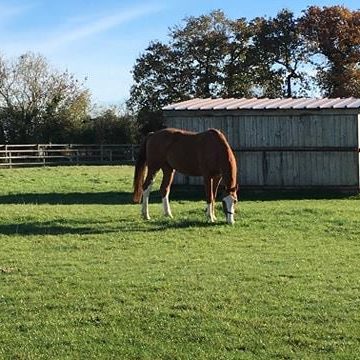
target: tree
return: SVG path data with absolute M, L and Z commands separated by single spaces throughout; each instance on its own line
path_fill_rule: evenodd
M 83 121 L 88 115 L 88 111 L 90 104 L 90 96 L 88 90 L 84 89 L 83 84 L 77 80 L 67 71 L 62 73 L 52 70 L 44 57 L 32 53 L 28 53 L 11 62 L 0 58 L 0 105 L 1 109 L 0 118 L 0 128 L 2 140 L 7 143 L 52 142 L 60 142 L 71 141 L 72 134 L 80 127 Z
M 230 23 L 222 11 L 214 11 L 207 15 L 203 15 L 199 17 L 188 17 L 185 21 L 185 26 L 176 26 L 171 29 L 172 46 L 180 54 L 188 69 L 190 69 L 188 81 L 191 83 L 191 95 L 196 96 L 208 97 L 220 95 L 223 91 L 224 81 L 223 72 L 231 28 Z
M 173 102 L 184 100 L 194 97 L 226 96 L 232 94 L 248 94 L 251 86 L 249 81 L 242 81 L 249 78 L 248 73 L 243 69 L 246 62 L 246 45 L 241 48 L 235 48 L 247 35 L 242 31 L 240 22 L 230 22 L 221 11 L 214 11 L 208 15 L 186 18 L 184 25 L 174 27 L 170 29 L 170 38 L 169 45 L 154 41 L 137 60 L 133 70 L 133 78 L 134 82 L 130 92 L 130 98 L 127 104 L 133 111 L 139 114 L 138 119 L 141 125 L 142 132 L 159 129 L 163 126 L 159 112 L 163 106 Z M 239 30 L 235 35 L 234 30 Z
M 274 19 L 259 18 L 250 23 L 244 18 L 229 20 L 222 11 L 217 10 L 205 15 L 186 18 L 182 24 L 170 28 L 170 40 L 168 44 L 153 42 L 137 60 L 133 72 L 134 83 L 130 91 L 129 107 L 139 114 L 138 119 L 143 132 L 157 129 L 163 126 L 159 113 L 162 107 L 170 103 L 197 97 L 220 97 L 283 96 L 285 83 L 288 96 L 293 94 L 292 83 L 295 78 L 303 81 L 304 76 L 299 70 L 299 65 L 305 58 L 296 21 L 291 13 L 284 10 Z
M 228 36 L 228 42 L 226 51 L 224 54 L 224 65 L 223 70 L 224 84 L 224 88 L 221 95 L 225 97 L 237 97 L 252 96 L 254 83 L 253 70 L 254 70 L 251 51 L 252 33 L 251 27 L 244 17 L 233 21 L 229 21 L 230 33 Z
M 192 96 L 216 96 L 223 92 L 224 81 L 223 70 L 225 63 L 224 57 L 226 54 L 230 29 L 230 24 L 221 11 L 215 11 L 207 15 L 185 18 L 185 26 L 175 26 L 170 29 L 170 41 L 167 45 L 160 42 L 152 42 L 142 55 L 138 58 L 133 70 L 134 85 L 131 87 L 129 105 L 137 110 L 147 109 L 152 112 L 158 110 L 163 106 L 173 101 L 185 100 Z
M 136 113 L 143 132 L 157 129 L 163 126 L 162 120 L 159 115 L 162 107 L 167 104 L 195 97 L 278 97 L 307 96 L 314 85 L 319 86 L 327 96 L 360 96 L 360 19 L 359 11 L 352 11 L 340 6 L 326 8 L 310 7 L 302 18 L 295 18 L 293 12 L 283 9 L 273 18 L 258 17 L 249 22 L 245 19 L 229 20 L 221 10 L 214 11 L 207 15 L 186 18 L 182 24 L 170 28 L 168 44 L 153 42 L 137 60 L 133 70 L 134 81 L 128 103 L 131 109 Z M 318 67 L 314 73 L 314 64 L 317 59 Z
M 133 113 L 137 113 L 141 133 L 146 134 L 147 132 L 157 130 L 163 127 L 163 120 L 159 110 L 164 106 L 170 103 L 188 99 L 189 97 L 191 85 L 188 79 L 188 69 L 178 51 L 160 42 L 152 42 L 146 50 L 136 61 L 133 71 L 133 77 L 134 83 L 130 90 L 130 97 L 126 104 Z
M 316 63 L 318 72 L 317 78 L 319 85 L 326 96 L 338 97 L 344 97 L 351 96 L 360 97 L 360 11 L 352 11 L 342 6 L 323 7 L 311 6 L 307 10 L 301 20 L 301 27 L 313 55 L 313 61 Z
M 112 107 L 100 110 L 97 114 L 87 121 L 81 134 L 81 141 L 87 143 L 114 144 L 127 144 L 136 142 L 137 128 L 133 117 L 127 112 L 122 111 L 116 107 Z
M 298 22 L 293 13 L 285 9 L 279 12 L 275 18 L 258 18 L 253 21 L 254 31 L 254 50 L 258 58 L 256 62 L 261 66 L 263 71 L 258 73 L 263 74 L 265 79 L 275 79 L 273 89 L 278 96 L 292 97 L 295 93 L 293 85 L 297 79 L 299 88 L 306 92 L 308 81 L 307 74 L 303 66 L 306 64 L 308 56 L 307 51 L 303 44 L 303 40 Z
M 184 77 L 184 68 L 181 58 L 177 52 L 169 46 L 158 42 L 152 42 L 142 55 L 136 61 L 133 71 L 133 76 L 134 84 L 130 91 L 130 98 L 128 102 L 129 107 L 137 111 L 144 109 L 151 111 L 155 111 L 159 109 L 170 102 L 185 99 L 188 92 L 188 87 L 186 81 L 182 81 Z

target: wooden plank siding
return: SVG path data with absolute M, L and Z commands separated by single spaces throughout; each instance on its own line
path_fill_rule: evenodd
M 312 110 L 308 111 L 303 110 L 255 111 L 188 111 L 174 110 L 164 111 L 167 126 L 199 132 L 212 128 L 217 128 L 224 132 L 235 153 L 238 164 L 238 180 L 240 186 L 251 188 L 279 188 L 283 189 L 312 188 L 321 187 L 325 188 L 359 190 L 360 166 L 359 153 L 360 123 L 359 109 L 347 110 L 338 109 Z M 177 175 L 174 181 L 179 184 L 201 184 L 203 179 Z

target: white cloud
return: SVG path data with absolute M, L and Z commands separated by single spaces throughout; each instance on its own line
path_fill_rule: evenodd
M 4 29 L 0 32 L 1 50 L 11 56 L 17 56 L 27 51 L 32 51 L 39 52 L 47 56 L 56 51 L 63 51 L 67 46 L 85 39 L 90 39 L 94 36 L 116 28 L 122 25 L 160 11 L 164 8 L 156 4 L 144 4 L 128 8 L 120 9 L 109 14 L 90 14 L 61 20 L 63 24 L 53 28 L 31 31 L 31 28 L 24 32 L 20 27 L 19 31 L 9 33 Z M 0 23 L 4 19 L 10 20 L 30 8 L 30 6 L 16 7 L 5 6 L 0 4 Z
M 51 21 L 41 22 L 27 22 L 25 26 L 16 26 L 15 20 L 16 14 L 20 15 L 24 8 L 7 8 L 8 18 L 13 22 L 11 30 L 5 28 L 0 33 L 0 41 L 1 45 L 0 52 L 8 58 L 16 57 L 28 51 L 42 54 L 49 60 L 51 65 L 60 70 L 67 69 L 79 79 L 88 78 L 86 85 L 98 102 L 105 101 L 115 102 L 119 99 L 127 98 L 131 80 L 131 67 L 140 49 L 144 46 L 141 34 L 148 35 L 138 23 L 139 20 L 147 24 L 150 16 L 156 19 L 156 14 L 162 12 L 167 5 L 146 4 L 119 9 L 104 13 L 89 13 L 73 14 L 69 17 L 57 18 L 56 23 Z M 136 35 L 131 33 L 137 25 L 141 32 Z M 14 17 L 14 19 L 10 19 L 10 14 Z M 31 12 L 26 15 L 31 17 Z M 0 4 L 0 13 L 2 8 Z
M 58 30 L 49 35 L 49 37 L 35 47 L 40 51 L 49 52 L 68 45 L 80 40 L 105 32 L 113 28 L 115 28 L 123 24 L 161 10 L 159 6 L 144 5 L 128 9 L 123 9 L 114 14 L 104 16 L 97 18 L 92 18 L 92 20 L 87 22 L 83 21 L 79 25 L 71 27 L 61 31 Z
M 32 5 L 12 5 L 0 4 L 0 20 L 1 22 L 5 22 L 11 20 L 19 15 L 20 15 L 32 8 Z

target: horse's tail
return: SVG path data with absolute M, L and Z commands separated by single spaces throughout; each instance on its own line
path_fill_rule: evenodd
M 149 136 L 147 136 L 143 141 L 140 146 L 139 154 L 138 155 L 135 166 L 134 178 L 133 183 L 134 192 L 133 193 L 133 201 L 138 204 L 141 200 L 142 195 L 143 191 L 142 187 L 144 182 L 144 179 L 147 167 L 146 160 L 147 159 L 146 154 L 146 148 L 147 140 Z

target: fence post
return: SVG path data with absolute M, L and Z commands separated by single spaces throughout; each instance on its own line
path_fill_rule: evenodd
M 47 155 L 45 150 L 43 148 L 42 152 L 43 160 L 43 166 L 46 166 L 46 156 L 47 158 L 46 154 Z
M 10 149 L 9 154 L 9 167 L 12 168 L 12 153 Z
M 44 151 L 41 151 L 41 145 L 39 144 L 37 144 L 37 153 L 38 161 L 40 162 L 42 159 L 42 164 L 43 166 L 47 165 L 45 163 L 46 161 Z
M 135 160 L 135 147 L 132 143 L 131 148 L 131 161 L 134 162 Z
M 103 144 L 101 144 L 100 147 L 100 160 L 102 164 L 104 160 L 104 153 Z
M 5 147 L 5 162 L 8 163 L 9 162 L 8 157 L 7 146 L 6 143 L 4 149 Z

